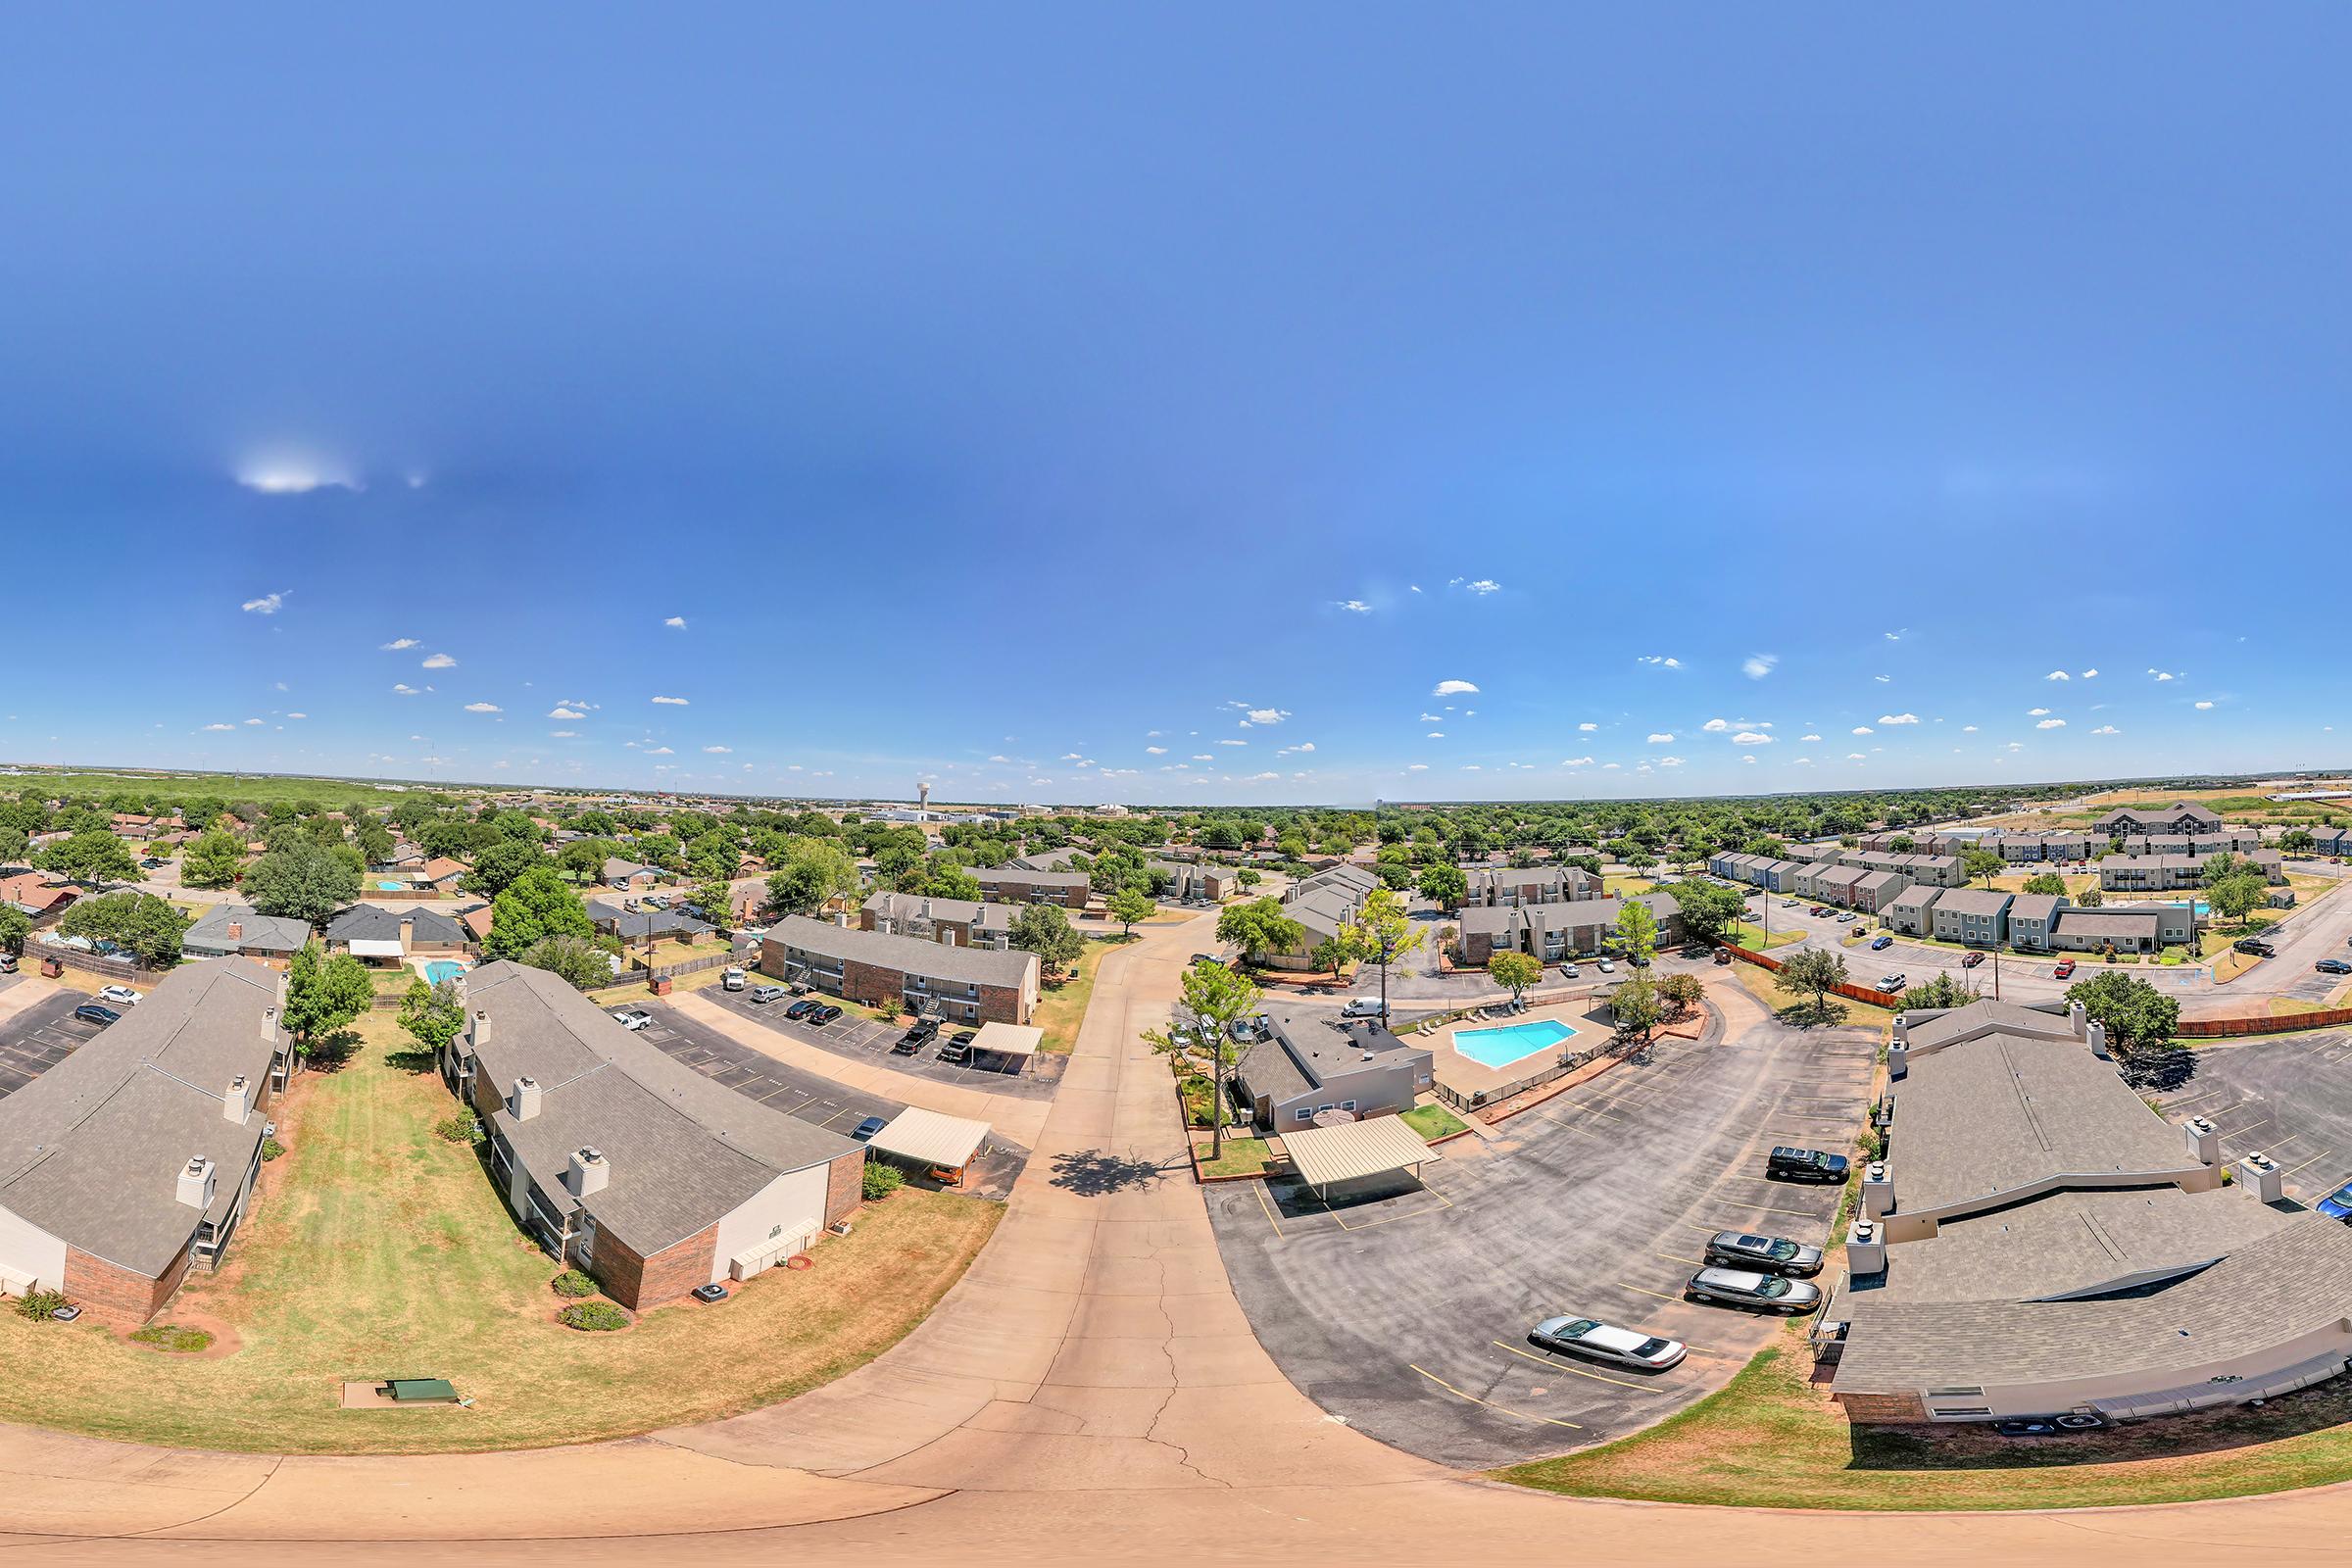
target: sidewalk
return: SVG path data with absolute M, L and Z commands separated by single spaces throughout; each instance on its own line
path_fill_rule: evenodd
M 692 991 L 676 991 L 665 1001 L 678 1011 L 743 1045 L 772 1058 L 845 1086 L 946 1114 L 988 1121 L 995 1133 L 1026 1150 L 1035 1150 L 1053 1102 L 992 1094 L 922 1078 L 877 1063 L 867 1063 L 804 1044 L 777 1031 L 753 1024 Z

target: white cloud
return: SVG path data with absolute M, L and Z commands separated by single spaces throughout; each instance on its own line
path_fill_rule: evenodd
M 421 667 L 429 669 L 442 669 L 456 666 L 459 661 L 445 653 L 436 653 L 422 661 Z
M 1147 755 L 1157 756 L 1166 754 L 1167 748 L 1155 745 L 1145 748 Z
M 724 755 L 731 754 L 733 748 L 723 745 L 707 745 L 702 749 L 706 754 L 714 755 Z
M 1190 760 L 1200 761 L 1212 761 L 1215 760 L 1211 754 L 1194 754 Z
M 1921 722 L 1917 714 L 1909 712 L 1881 715 L 1877 722 L 1882 725 L 1891 726 L 1916 725 Z
M 1479 694 L 1480 688 L 1468 680 L 1448 679 L 1440 681 L 1433 689 L 1431 695 L 1438 697 L 1466 694 Z
M 1808 757 L 1800 757 L 1792 760 L 1793 764 L 1800 765 L 1809 765 L 1813 760 Z
M 1822 736 L 1817 733 L 1809 733 L 1800 737 L 1800 742 L 1817 743 L 1822 740 Z
M 1439 731 L 1432 731 L 1427 734 L 1426 738 L 1433 740 L 1446 738 L 1445 732 Z
M 550 738 L 577 738 L 577 732 L 566 730 L 559 730 L 550 732 Z
M 1372 606 L 1360 600 L 1351 599 L 1335 602 L 1335 607 L 1347 612 L 1358 614 L 1369 614 L 1372 611 Z
M 1647 736 L 1646 743 L 1653 745 L 1672 744 L 1676 738 L 1674 734 L 1669 732 L 1653 732 Z
M 1882 634 L 1889 642 L 1900 641 L 1910 628 L 1900 628 L 1895 630 L 1886 631 Z
M 1460 770 L 1467 771 L 1479 771 L 1483 770 L 1480 764 L 1461 764 Z
M 2199 710 L 2211 710 L 2214 706 L 2213 701 L 2201 700 L 2194 704 L 2195 709 Z
M 1558 765 L 1564 767 L 1581 767 L 1592 765 L 1594 759 L 1589 755 L 1585 757 L 1568 759 L 1562 760 Z
M 1224 738 L 1218 740 L 1215 744 L 1228 747 L 1244 747 L 1249 744 L 1246 740 L 1235 738 Z
M 379 646 L 381 651 L 403 651 L 418 646 L 416 639 L 404 637 L 393 640 Z
M 1742 763 L 1746 763 L 1751 764 L 1756 762 L 1757 759 L 1752 755 L 1743 755 L 1740 760 Z
M 258 717 L 249 717 L 242 722 L 248 726 L 263 726 L 264 720 Z
M 1483 596 L 1499 591 L 1501 585 L 1494 580 L 1482 578 L 1463 584 L 1469 592 Z
M 1657 760 L 1657 765 L 1661 767 L 1674 767 L 1684 765 L 1684 760 L 1678 757 L 1669 756 Z
M 1276 709 L 1254 709 L 1248 711 L 1245 722 L 1250 725 L 1268 726 L 1279 724 L 1292 715 L 1289 711 Z
M 209 732 L 232 732 L 237 726 L 224 722 L 207 724 L 204 729 Z
M 1847 755 L 1846 760 L 1867 760 L 1865 755 L 1861 753 L 1852 753 Z
M 1311 754 L 1317 750 L 1313 742 L 1303 742 L 1295 746 L 1281 749 L 1276 755 L 1280 756 L 1298 754 Z
M 1874 733 L 1872 726 L 1856 726 L 1850 732 L 1855 735 L 1868 735 Z
M 678 697 L 658 695 L 651 699 L 652 704 L 667 706 L 689 706 L 689 700 Z
M 2107 724 L 2094 729 L 2091 733 L 2099 735 L 2114 735 L 2122 733 L 2117 727 L 2111 724 Z
M 2081 672 L 2080 678 L 2086 679 L 2096 678 L 2099 674 L 2099 670 L 2095 668 L 2091 668 Z
M 1012 760 L 1003 755 L 993 755 L 988 758 L 990 763 L 1009 764 Z
M 1777 654 L 1758 653 L 1750 656 L 1742 662 L 1741 670 L 1750 679 L 1759 680 L 1769 675 L 1780 662 Z
M 665 746 L 647 749 L 646 755 L 653 756 L 663 756 L 674 755 L 673 749 Z
M 2052 717 L 2042 719 L 2037 723 L 2036 728 L 2042 730 L 2049 730 L 2066 727 L 2067 721 L 2062 718 Z
M 1710 733 L 1719 733 L 1727 730 L 1731 727 L 1729 721 L 1720 717 L 1708 719 L 1702 726 L 1703 730 Z
M 1963 733 L 1974 733 L 1978 732 L 1979 727 L 1975 725 L 1971 724 L 1962 726 Z
M 575 720 L 585 716 L 583 712 L 567 706 L 559 705 L 549 712 L 546 716 L 552 719 L 563 720 Z
M 664 619 L 662 624 L 665 628 L 676 629 L 686 629 L 687 621 L 682 615 L 672 615 Z
M 2047 681 L 2065 682 L 2071 678 L 2068 672 L 2062 669 L 2056 669 L 2047 673 L 2044 678 Z
M 243 602 L 240 607 L 243 612 L 265 615 L 275 614 L 282 607 L 283 600 L 292 590 L 273 592 Z
M 1681 668 L 1680 660 L 1674 657 L 1654 656 L 1640 656 L 1637 662 L 1667 668 Z
M 1579 723 L 1578 727 L 1579 731 L 1589 733 L 1596 731 L 1599 726 L 1594 722 L 1587 721 Z
M 1429 764 L 1416 762 L 1407 765 L 1407 771 L 1418 771 L 1427 770 Z M 1416 589 L 1414 591 L 1418 592 L 1420 590 Z
M 2045 716 L 2050 712 L 2049 709 L 2036 707 L 2028 710 L 2028 716 L 2038 717 Z
M 501 708 L 497 705 L 486 702 L 476 702 L 465 705 L 464 710 L 468 712 L 481 713 L 493 713 L 502 711 Z
M 283 716 L 290 720 L 301 720 L 308 718 L 307 712 L 299 711 L 290 711 Z
M 396 683 L 392 689 L 395 694 L 404 695 L 415 695 L 418 694 L 417 688 L 412 687 L 405 683 Z
M 1771 735 L 1755 731 L 1744 731 L 1733 736 L 1733 744 L 1744 746 L 1756 746 L 1773 744 L 1775 739 Z
M 2169 682 L 2176 678 L 2175 673 L 2159 670 L 2151 666 L 2145 672 L 2159 682 Z

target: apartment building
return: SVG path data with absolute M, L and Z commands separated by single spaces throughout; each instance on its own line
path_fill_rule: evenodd
M 2151 855 L 2190 855 L 2202 858 L 2225 852 L 2251 856 L 2263 850 L 2262 836 L 2256 829 L 2224 829 L 2208 835 L 2151 835 L 2127 837 L 2122 842 L 2122 853 L 2131 856 Z
M 2006 911 L 2008 944 L 2020 952 L 2045 952 L 2050 950 L 2053 926 L 2060 910 L 2066 906 L 2068 901 L 2063 895 L 2020 894 L 2012 899 Z
M 1888 929 L 1902 935 L 1933 936 L 1933 911 L 1936 905 L 1947 890 L 1939 887 L 1914 884 L 1905 888 L 1880 910 L 1881 918 Z
M 2091 827 L 2095 833 L 2113 839 L 2157 835 L 2202 836 L 2220 833 L 2225 826 L 2220 815 L 2202 805 L 2193 803 L 2177 803 L 2168 809 L 2144 811 L 2124 808 L 2113 808 L 2094 819 Z
M 487 1130 L 490 1170 L 522 1228 L 553 1255 L 593 1275 L 607 1295 L 631 1310 L 652 1306 L 727 1278 L 748 1279 L 805 1250 L 825 1226 L 847 1218 L 858 1205 L 864 1150 L 853 1141 L 747 1099 L 693 1070 L 612 1019 L 559 976 L 502 960 L 474 970 L 464 982 L 469 1025 L 439 1055 L 443 1083 L 476 1111 Z
M 1930 912 L 1935 938 L 1975 947 L 1998 947 L 2007 940 L 2007 912 L 2016 896 L 2001 890 L 1956 889 L 1943 891 Z
M 867 931 L 793 914 L 773 925 L 760 945 L 760 970 L 779 982 L 802 982 L 865 1004 L 915 1013 L 930 1008 L 956 1023 L 1029 1022 L 1039 998 L 1041 971 L 1037 956 L 1026 952 L 952 945 L 878 931 Z
M 1874 870 L 1856 867 L 1861 873 L 1846 892 L 1845 901 L 1854 908 L 1864 913 L 1875 913 L 1889 904 L 1912 884 L 1902 872 L 1891 870 Z
M 1524 868 L 1480 868 L 1467 871 L 1468 888 L 1462 906 L 1493 907 L 1588 900 L 1602 897 L 1602 880 L 1580 867 L 1564 864 Z
M 295 1068 L 290 1039 L 278 1025 L 285 977 L 258 962 L 234 957 L 172 971 L 118 1022 L 87 1040 L 47 1071 L 0 1101 L 0 1290 L 19 1297 L 36 1288 L 62 1291 L 96 1318 L 133 1327 L 154 1317 L 188 1275 L 217 1268 L 244 1215 L 260 1169 L 268 1110 Z
M 883 891 L 871 895 L 859 908 L 859 929 L 950 945 L 1005 950 L 1011 925 L 1017 911 L 1012 906 Z
M 1466 908 L 1459 913 L 1457 947 L 1462 963 L 1482 967 L 1495 952 L 1517 952 L 1549 963 L 1599 955 L 1614 948 L 1617 922 L 1627 902 L 1637 902 L 1648 908 L 1659 925 L 1658 946 L 1678 945 L 1686 939 L 1679 907 L 1670 894 L 1651 893 L 1629 900 L 1606 898 L 1528 906 Z
M 1234 1070 L 1233 1081 L 1256 1128 L 1277 1133 L 1309 1125 L 1319 1111 L 1347 1111 L 1360 1118 L 1408 1109 L 1434 1083 L 1432 1052 L 1408 1045 L 1376 1020 L 1344 1020 L 1327 1010 L 1266 1016 L 1266 1035 L 1250 1047 Z
M 1008 865 L 1002 867 L 974 867 L 970 873 L 980 885 L 984 901 L 1004 904 L 1049 904 L 1074 911 L 1085 909 L 1093 894 L 1088 873 L 1077 871 L 1035 870 Z

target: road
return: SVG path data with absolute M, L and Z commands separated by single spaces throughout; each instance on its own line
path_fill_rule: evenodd
M 0 1427 L 0 1541 L 44 1563 L 248 1565 L 262 1553 L 383 1565 L 694 1560 L 697 1564 L 1153 1561 L 1427 1562 L 1669 1564 L 1747 1557 L 1926 1568 L 1980 1563 L 2056 1565 L 2129 1551 L 2136 1568 L 2207 1567 L 2217 1559 L 2338 1561 L 2352 1494 L 2341 1488 L 2223 1503 L 2066 1514 L 1908 1515 L 1748 1512 L 1571 1500 L 1493 1486 L 1386 1446 L 1317 1408 L 1286 1379 L 1250 1333 L 1219 1255 L 1200 1194 L 1184 1171 L 1165 1067 L 1136 1036 L 1164 1014 L 1202 930 L 1175 925 L 1106 957 L 1074 1058 L 996 1236 L 967 1275 L 905 1342 L 870 1364 L 802 1398 L 722 1422 L 627 1441 L 518 1453 L 354 1457 L 185 1453 Z

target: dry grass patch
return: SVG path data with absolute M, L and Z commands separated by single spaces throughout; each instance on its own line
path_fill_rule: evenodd
M 403 1073 L 385 1058 L 407 1040 L 380 1013 L 361 1020 L 365 1045 L 341 1072 L 309 1075 L 276 1114 L 290 1152 L 267 1168 L 262 1196 L 220 1275 L 193 1279 L 166 1314 L 227 1325 L 243 1348 L 223 1358 L 162 1357 L 88 1320 L 69 1325 L 0 1317 L 0 1418 L 125 1441 L 238 1450 L 327 1452 L 471 1450 L 583 1443 L 723 1416 L 791 1396 L 833 1380 L 878 1354 L 919 1323 L 993 1233 L 1001 1204 L 913 1189 L 861 1212 L 851 1237 L 820 1239 L 808 1271 L 770 1271 L 721 1305 L 676 1304 L 645 1312 L 625 1334 L 580 1334 L 553 1321 L 555 1263 L 517 1232 L 470 1148 L 432 1135 L 453 1104 L 434 1075 Z M 477 1402 L 472 1409 L 388 1415 L 338 1407 L 341 1382 L 443 1376 Z

